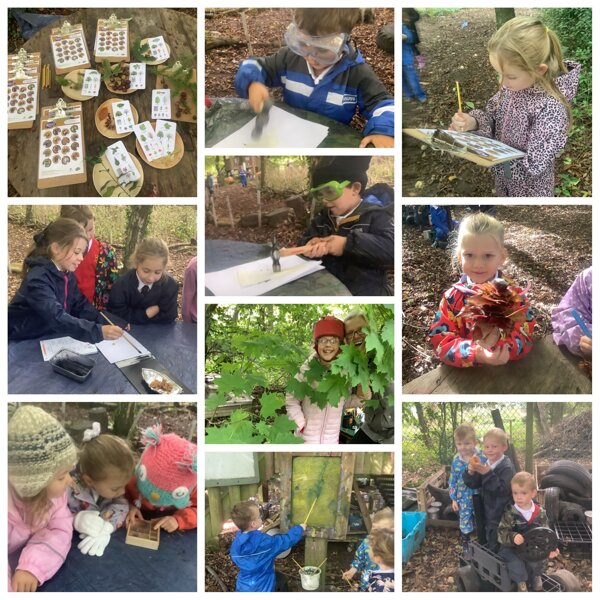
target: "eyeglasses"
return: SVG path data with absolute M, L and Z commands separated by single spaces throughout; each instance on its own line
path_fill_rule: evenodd
M 317 200 L 324 202 L 332 202 L 338 199 L 343 193 L 346 188 L 350 183 L 349 179 L 341 182 L 333 181 L 328 182 L 314 188 L 310 189 L 309 194 Z
M 327 66 L 335 64 L 341 57 L 343 53 L 343 47 L 347 38 L 347 34 L 339 33 L 322 36 L 311 36 L 301 32 L 295 23 L 291 23 L 288 27 L 284 35 L 285 44 L 295 53 L 303 57 L 311 56 L 319 63 Z
M 324 345 L 328 344 L 333 345 L 337 345 L 341 344 L 339 338 L 331 336 L 323 336 L 325 337 L 320 337 L 316 342 L 320 345 Z
M 366 334 L 364 333 L 360 330 L 355 330 L 357 331 L 350 332 L 346 334 L 345 338 L 350 341 L 358 340 L 362 341 L 366 338 Z

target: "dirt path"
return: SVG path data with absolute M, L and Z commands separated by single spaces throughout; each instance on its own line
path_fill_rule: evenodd
M 496 75 L 489 63 L 486 44 L 495 31 L 495 9 L 465 9 L 456 12 L 433 16 L 423 15 L 417 25 L 421 41 L 419 48 L 425 57 L 426 65 L 420 73 L 420 79 L 429 99 L 425 104 L 403 102 L 402 115 L 404 128 L 448 128 L 452 115 L 458 110 L 455 81 L 459 80 L 463 105 L 470 101 L 478 108 L 484 108 L 487 102 L 497 91 Z M 402 163 L 403 167 L 403 196 L 440 197 L 478 197 L 495 196 L 494 181 L 491 172 L 468 161 L 434 151 L 416 139 L 403 135 Z M 556 163 L 558 173 L 578 176 L 582 180 L 574 195 L 591 195 L 591 127 L 569 139 L 563 155 Z M 535 14 L 532 9 L 516 9 L 517 16 Z M 572 158 L 569 165 L 565 165 L 563 160 L 568 157 Z

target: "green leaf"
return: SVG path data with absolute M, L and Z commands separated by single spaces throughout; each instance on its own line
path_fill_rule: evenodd
M 269 394 L 265 394 L 261 397 L 259 401 L 261 406 L 260 415 L 263 419 L 275 416 L 277 411 L 285 405 L 285 399 L 278 394 L 271 393 Z
M 338 406 L 339 402 L 342 397 L 348 399 L 349 393 L 349 387 L 345 379 L 337 375 L 329 374 L 325 379 L 320 382 L 317 388 L 317 392 L 322 392 L 326 397 L 326 403 L 334 407 Z M 317 403 L 322 409 L 323 407 L 317 398 Z
M 296 423 L 286 415 L 278 415 L 275 419 L 268 431 L 267 439 L 271 443 L 283 444 L 292 443 L 303 443 L 303 439 L 294 435 L 294 432 L 296 428 Z
M 387 321 L 383 327 L 381 334 L 381 340 L 385 343 L 389 344 L 393 349 L 394 345 L 394 321 Z
M 384 347 L 376 332 L 372 330 L 370 330 L 366 337 L 365 342 L 365 346 L 368 353 L 372 350 L 375 350 L 375 358 L 376 362 L 382 360 L 384 352 Z
M 219 394 L 211 394 L 205 401 L 205 412 L 208 418 L 213 412 L 220 406 L 225 403 L 225 399 Z
M 107 187 L 102 193 L 102 197 L 111 197 L 114 191 L 118 186 L 114 185 Z
M 473 102 L 469 101 L 465 102 L 465 107 L 466 105 L 469 109 L 474 110 L 475 108 L 475 104 Z

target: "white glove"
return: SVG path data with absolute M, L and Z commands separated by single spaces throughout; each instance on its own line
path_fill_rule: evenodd
M 86 510 L 87 511 L 82 511 L 76 514 L 74 521 L 74 527 L 76 531 L 91 536 L 97 536 L 104 530 L 105 520 L 100 517 L 98 511 Z M 111 527 L 111 534 L 112 532 L 112 525 Z
M 79 534 L 82 541 L 78 544 L 78 548 L 83 554 L 87 554 L 91 556 L 102 556 L 106 547 L 109 543 L 111 534 L 113 531 L 113 527 L 109 522 L 103 521 L 104 525 L 103 528 L 97 536 L 88 536 L 84 534 Z

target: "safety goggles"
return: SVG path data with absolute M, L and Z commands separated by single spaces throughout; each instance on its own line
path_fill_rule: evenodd
M 351 184 L 349 180 L 346 180 L 341 182 L 333 181 L 328 182 L 314 188 L 310 189 L 310 195 L 317 200 L 324 202 L 332 202 L 338 199 L 343 193 L 346 187 Z
M 295 23 L 291 23 L 288 27 L 284 35 L 285 44 L 295 53 L 305 58 L 311 56 L 320 64 L 329 66 L 335 64 L 341 57 L 343 53 L 343 47 L 347 38 L 346 34 L 341 33 L 322 36 L 312 36 L 302 33 Z

